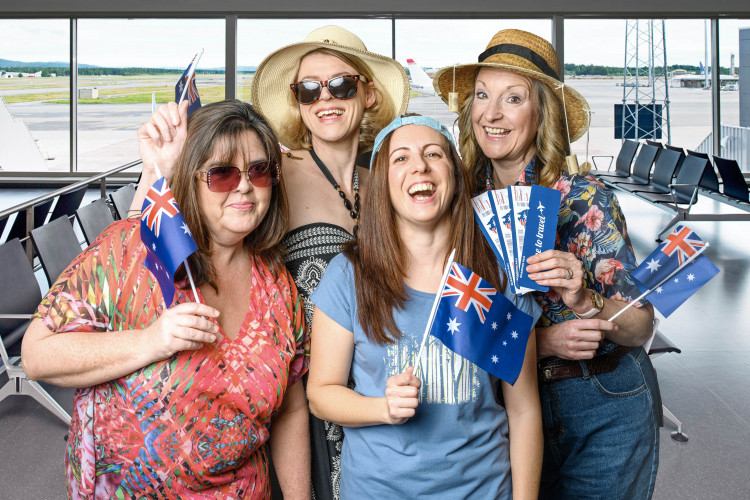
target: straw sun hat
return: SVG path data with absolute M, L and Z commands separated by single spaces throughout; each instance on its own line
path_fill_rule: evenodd
M 559 62 L 555 50 L 549 42 L 538 36 L 521 30 L 505 29 L 495 34 L 483 53 L 479 55 L 478 63 L 464 64 L 442 68 L 435 75 L 433 81 L 434 88 L 444 101 L 448 103 L 448 96 L 451 91 L 457 92 L 459 105 L 473 91 L 476 72 L 480 67 L 491 67 L 503 69 L 517 73 L 539 81 L 552 89 L 561 107 L 565 109 L 570 142 L 577 140 L 585 133 L 589 124 L 588 103 L 578 92 L 566 85 L 561 87 Z
M 401 64 L 391 58 L 368 51 L 361 39 L 346 29 L 336 26 L 326 26 L 313 31 L 301 42 L 282 47 L 266 57 L 257 68 L 252 82 L 251 93 L 251 100 L 255 108 L 266 118 L 282 144 L 289 144 L 290 139 L 282 126 L 294 119 L 295 114 L 289 100 L 292 92 L 289 86 L 293 81 L 300 59 L 306 54 L 316 49 L 327 48 L 360 58 L 370 69 L 377 88 L 390 96 L 394 104 L 394 117 L 405 112 L 408 104 L 409 94 L 409 85 L 408 78 Z

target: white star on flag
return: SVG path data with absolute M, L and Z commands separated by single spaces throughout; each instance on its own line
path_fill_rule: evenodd
M 496 330 L 497 328 L 497 323 L 495 322 L 493 322 L 491 326 L 492 330 Z
M 152 243 L 152 248 L 155 253 L 156 251 L 156 247 L 155 243 Z
M 507 341 L 503 341 L 503 346 L 507 346 Z
M 674 281 L 675 283 L 679 283 L 679 279 L 677 278 L 675 278 Z
M 657 286 L 656 292 L 658 293 L 662 293 L 662 288 L 660 285 L 658 288 Z
M 695 277 L 692 273 L 690 275 L 689 273 L 687 277 L 688 281 L 692 281 L 696 278 Z
M 447 324 L 448 328 L 448 332 L 449 330 L 451 334 L 453 334 L 458 331 L 460 331 L 459 330 L 458 326 L 462 323 L 458 323 L 456 318 L 452 318 Z
M 658 268 L 662 265 L 660 265 L 658 260 L 652 258 L 647 264 L 647 267 L 650 271 L 652 273 L 658 270 Z
M 513 339 L 517 339 L 518 337 L 518 333 L 515 331 L 514 330 L 511 334 L 511 336 Z
M 181 226 L 181 230 L 182 228 L 184 230 L 184 234 L 188 234 L 188 235 L 192 236 L 192 235 L 188 227 L 184 221 Z
M 499 360 L 497 356 L 495 355 L 494 354 L 491 358 L 492 362 L 494 363 L 498 363 Z
M 513 314 L 509 313 L 507 315 L 507 320 L 511 320 L 512 315 Z

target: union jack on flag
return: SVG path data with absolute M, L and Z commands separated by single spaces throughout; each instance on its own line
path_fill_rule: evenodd
M 687 227 L 679 226 L 676 230 L 666 237 L 661 250 L 666 255 L 671 257 L 676 251 L 679 265 L 683 265 L 683 262 L 695 254 L 695 252 L 706 245 L 697 234 Z
M 444 288 L 442 294 L 443 297 L 457 297 L 455 307 L 464 311 L 468 311 L 469 307 L 473 306 L 482 323 L 485 321 L 485 311 L 489 311 L 492 304 L 491 296 L 496 294 L 497 290 L 492 287 L 477 274 L 463 267 L 456 263 L 453 263 Z M 482 281 L 486 285 L 482 287 Z
M 523 364 L 528 339 L 534 320 L 530 315 L 519 309 L 507 298 L 478 275 L 457 263 L 452 263 L 445 286 L 441 293 L 437 295 L 438 306 L 429 333 L 440 340 L 446 347 L 480 367 L 511 384 L 515 382 Z
M 148 192 L 146 196 L 142 212 L 141 218 L 157 238 L 159 237 L 162 218 L 164 216 L 171 218 L 179 214 L 177 203 L 166 181 L 164 181 L 159 188 L 157 188 L 158 182 L 154 184 Z

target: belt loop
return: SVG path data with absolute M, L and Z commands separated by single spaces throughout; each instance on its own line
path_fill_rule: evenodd
M 580 364 L 582 371 L 582 377 L 584 380 L 588 380 L 590 376 L 587 360 L 579 360 L 578 363 Z

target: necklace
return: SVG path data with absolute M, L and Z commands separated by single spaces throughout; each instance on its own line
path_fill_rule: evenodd
M 354 202 L 353 204 L 349 201 L 339 185 L 325 165 L 316 154 L 313 149 L 310 149 L 311 156 L 320 170 L 329 182 L 337 191 L 339 195 L 342 199 L 345 207 L 349 212 L 350 217 L 355 221 L 353 232 L 354 236 L 357 237 L 358 229 L 360 206 L 360 199 L 358 189 L 358 173 L 356 165 L 354 166 L 353 177 Z

